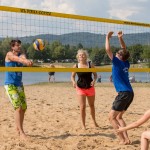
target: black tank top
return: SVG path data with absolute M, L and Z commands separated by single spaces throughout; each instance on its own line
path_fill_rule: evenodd
M 90 85 L 93 80 L 92 77 L 92 72 L 77 72 L 78 78 L 77 82 L 77 86 L 80 88 L 85 88 L 86 89 L 91 88 L 91 85 Z M 90 69 L 91 67 L 91 62 L 88 62 L 89 66 Z M 77 69 L 78 68 L 78 64 L 76 64 Z

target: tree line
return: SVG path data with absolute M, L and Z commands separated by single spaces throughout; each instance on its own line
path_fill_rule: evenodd
M 65 60 L 69 60 L 69 62 L 74 62 L 76 59 L 77 50 L 82 48 L 87 50 L 89 54 L 89 56 L 93 63 L 98 66 L 103 65 L 111 64 L 111 62 L 106 53 L 104 47 L 101 48 L 97 47 L 87 48 L 82 45 L 82 43 L 80 43 L 76 46 L 68 45 L 70 44 L 64 45 L 59 41 L 55 41 L 51 43 L 49 43 L 45 41 L 45 47 L 43 51 L 37 51 L 33 48 L 33 44 L 29 43 L 22 43 L 22 48 L 23 52 L 27 55 L 28 58 L 33 60 L 34 61 L 41 60 L 45 62 L 56 62 L 54 61 L 62 62 Z M 137 45 L 132 45 L 127 47 L 130 53 L 130 59 L 129 61 L 134 64 L 138 63 L 139 61 L 144 62 L 150 67 L 150 45 L 146 45 L 136 44 Z M 5 58 L 6 53 L 10 50 L 10 46 L 9 44 L 11 40 L 10 38 L 6 38 L 1 41 L 0 42 L 0 65 L 3 66 L 4 66 Z M 113 46 L 111 47 L 114 54 L 119 50 L 119 47 L 115 47 Z

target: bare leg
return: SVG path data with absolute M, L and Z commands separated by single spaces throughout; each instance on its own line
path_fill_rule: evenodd
M 50 83 L 50 79 L 54 84 L 55 80 L 55 78 L 52 74 L 52 76 L 49 76 L 49 81 Z
M 86 112 L 86 96 L 80 95 L 78 95 L 78 98 L 80 106 L 80 111 L 82 123 L 83 129 L 86 129 L 85 122 L 86 114 L 85 110 Z
M 18 127 L 16 126 L 17 135 L 21 136 L 20 135 L 20 132 Z
M 148 150 L 149 146 L 149 141 L 148 141 L 150 138 L 150 131 L 146 131 L 142 133 L 141 140 L 141 150 Z
M 115 130 L 118 129 L 118 125 L 120 125 L 117 119 L 116 119 L 118 114 L 121 113 L 119 111 L 111 110 L 109 116 L 109 118 L 110 122 Z M 118 133 L 119 141 L 120 139 L 120 144 L 124 144 L 125 141 L 123 133 Z
M 126 111 L 124 111 L 120 112 L 117 116 L 117 118 L 116 118 L 119 123 L 119 124 L 121 127 L 125 127 L 126 125 L 126 124 L 122 117 L 125 112 Z M 131 144 L 131 140 L 130 142 L 127 132 L 128 131 L 124 131 L 123 133 L 125 141 L 124 144 Z
M 26 136 L 23 129 L 23 125 L 24 115 L 25 111 L 23 110 L 21 109 L 23 108 L 18 108 L 17 110 L 16 108 L 15 115 L 15 120 L 17 129 L 19 134 L 20 134 L 20 139 L 21 137 L 24 141 L 26 138 Z
M 23 124 L 25 112 L 25 110 L 22 110 L 21 113 L 21 124 L 23 130 Z M 22 139 L 26 139 L 27 137 L 25 133 L 24 134 L 24 130 L 22 135 L 21 133 L 20 136 Z
M 94 126 L 97 127 L 98 127 L 98 124 L 96 123 L 95 114 L 95 108 L 94 104 L 95 100 L 95 96 L 88 96 L 87 99 L 88 97 L 88 101 L 90 108 L 92 119 L 94 123 Z
M 53 76 L 53 84 L 55 81 L 55 76 Z

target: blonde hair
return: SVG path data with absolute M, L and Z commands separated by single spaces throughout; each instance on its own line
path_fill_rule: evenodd
M 79 53 L 84 53 L 86 57 L 86 60 L 89 60 L 89 55 L 87 51 L 88 50 L 80 49 L 77 51 L 76 59 L 77 57 L 77 61 L 79 57 Z

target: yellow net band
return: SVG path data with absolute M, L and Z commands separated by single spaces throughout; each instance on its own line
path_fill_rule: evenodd
M 110 72 L 113 70 L 110 68 L 47 68 L 31 67 L 0 67 L 0 72 L 6 72 L 4 71 L 13 72 Z M 150 72 L 150 68 L 130 68 L 130 70 L 128 71 L 133 72 Z
M 21 8 L 10 7 L 4 6 L 0 6 L 0 10 L 2 11 L 13 12 L 19 13 L 32 14 L 36 15 L 51 16 L 56 17 L 67 18 L 76 19 L 83 20 L 92 21 L 101 22 L 112 23 L 121 24 L 128 25 L 137 26 L 150 27 L 150 24 L 146 23 L 136 22 L 129 21 L 119 20 L 112 19 L 100 18 L 95 17 L 83 16 L 78 15 L 68 14 L 61 13 L 51 12 L 36 10 Z

